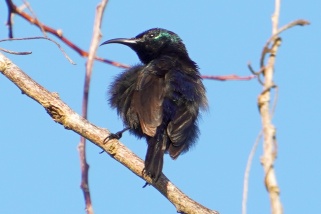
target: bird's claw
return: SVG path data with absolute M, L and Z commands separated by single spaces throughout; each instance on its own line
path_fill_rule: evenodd
M 123 132 L 124 132 L 130 129 L 131 128 L 127 127 L 126 128 L 116 133 L 109 133 L 111 134 L 107 136 L 103 141 L 104 145 L 105 144 L 110 140 L 115 139 L 119 140 L 122 136 Z M 101 151 L 100 154 L 101 154 L 105 151 Z
M 145 188 L 147 186 L 152 185 L 146 181 L 146 182 L 143 186 L 142 188 Z M 145 175 L 143 174 L 148 175 L 146 172 L 145 167 L 142 171 L 142 175 Z
M 143 186 L 142 188 L 146 188 L 145 187 L 150 185 L 150 183 L 146 182 Z
M 104 143 L 106 143 L 110 140 L 115 139 L 119 140 L 122 136 L 122 133 L 124 132 L 120 131 L 116 133 L 112 133 L 109 135 L 104 139 Z
M 111 133 L 110 135 L 105 138 L 103 142 L 106 143 L 110 140 L 115 139 L 119 140 L 122 136 L 123 132 L 124 132 L 130 129 L 131 128 L 127 127 L 122 130 L 115 133 Z
M 142 171 L 142 175 L 145 175 L 150 177 L 152 181 L 152 183 L 156 183 L 158 180 L 160 176 L 156 177 L 155 176 L 154 174 L 148 171 L 144 168 Z M 146 182 L 144 186 L 143 187 L 144 189 L 147 185 L 151 185 L 151 183 Z
M 122 132 L 120 131 L 121 132 L 113 133 L 112 133 L 105 138 L 103 142 L 103 144 L 105 144 L 110 140 L 115 139 L 119 140 L 122 136 Z M 104 153 L 104 152 L 104 150 L 99 153 L 100 154 Z

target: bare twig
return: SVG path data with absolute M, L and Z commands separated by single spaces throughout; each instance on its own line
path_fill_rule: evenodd
M 62 47 L 61 48 L 60 44 L 53 40 L 49 38 L 45 37 L 27 37 L 25 38 L 12 38 L 4 39 L 0 40 L 0 42 L 7 41 L 22 40 L 27 40 L 42 39 L 48 40 L 56 44 L 60 50 L 64 55 L 70 63 L 75 65 L 77 63 L 74 63 L 71 59 L 66 53 Z
M 83 57 L 88 57 L 88 53 L 77 46 L 72 42 L 65 37 L 63 35 L 62 30 L 57 30 L 50 27 L 44 24 L 40 23 L 38 19 L 35 19 L 28 14 L 20 10 L 17 6 L 13 4 L 12 0 L 6 0 L 7 5 L 8 9 L 8 19 L 7 24 L 9 27 L 9 37 L 11 38 L 13 37 L 12 26 L 12 15 L 15 14 L 19 15 L 30 23 L 33 24 L 38 27 L 43 29 L 44 31 L 49 33 L 57 37 L 67 45 L 74 50 L 80 55 Z M 95 56 L 95 60 L 113 65 L 114 66 L 122 68 L 129 68 L 130 66 L 117 62 Z
M 102 0 L 100 4 L 97 7 L 92 39 L 89 51 L 88 58 L 86 65 L 86 69 L 84 86 L 82 106 L 82 116 L 87 120 L 88 108 L 89 91 L 93 65 L 94 61 L 94 58 L 96 54 L 100 39 L 101 39 L 101 24 L 104 10 L 109 0 Z M 88 172 L 89 166 L 86 160 L 86 139 L 83 137 L 81 137 L 79 145 L 78 145 L 80 160 L 82 178 L 81 183 L 81 187 L 83 191 L 85 200 L 87 214 L 94 214 L 93 209 L 91 201 L 89 186 L 88 177 Z
M 237 75 L 230 75 L 220 76 L 216 76 L 202 75 L 201 77 L 204 79 L 217 80 L 221 81 L 234 80 L 250 80 L 254 78 L 256 78 L 256 76 L 254 75 L 249 76 L 241 77 Z
M 264 61 L 266 54 L 270 52 L 270 48 L 269 47 L 271 43 L 272 42 L 276 39 L 278 38 L 279 34 L 280 34 L 284 31 L 292 27 L 297 26 L 303 26 L 311 24 L 309 23 L 311 22 L 301 19 L 298 20 L 296 20 L 285 25 L 276 31 L 267 41 L 265 45 L 261 54 L 260 63 L 262 69 L 262 66 L 264 66 Z
M 263 131 L 261 130 L 253 146 L 249 155 L 246 167 L 244 174 L 243 187 L 242 208 L 242 214 L 246 214 L 247 212 L 247 204 L 248 190 L 249 176 L 252 163 L 254 155 L 257 149 L 257 147 L 262 137 L 263 133 Z M 272 109 L 270 113 L 271 115 L 271 117 L 272 119 L 275 111 L 278 95 L 278 88 L 279 87 L 275 86 L 275 93 L 273 102 L 272 107 Z M 277 144 L 274 144 L 275 150 L 275 156 L 277 153 Z
M 248 187 L 249 180 L 249 176 L 252 163 L 254 155 L 257 149 L 257 147 L 262 137 L 262 130 L 261 130 L 255 142 L 252 147 L 251 151 L 249 155 L 246 167 L 244 174 L 243 192 L 242 203 L 242 214 L 246 214 L 247 206 Z
M 310 23 L 309 21 L 301 19 L 297 20 L 296 20 L 289 23 L 285 25 L 279 29 L 278 29 L 276 33 L 269 38 L 268 41 L 267 41 L 265 46 L 268 47 L 271 42 L 276 39 L 279 35 L 280 34 L 284 31 L 295 26 L 302 26 L 309 25 Z
M 53 28 L 41 23 L 37 18 L 33 18 L 28 14 L 19 9 L 15 4 L 13 4 L 12 0 L 6 0 L 7 5 L 8 9 L 8 19 L 7 24 L 9 27 L 9 37 L 11 38 L 13 37 L 12 26 L 12 20 L 13 14 L 16 14 L 20 16 L 26 20 L 30 23 L 40 28 L 43 32 L 47 32 L 53 35 L 54 35 L 60 39 L 67 45 L 74 50 L 83 57 L 88 57 L 89 53 L 83 50 L 77 46 L 65 37 L 63 35 L 62 30 L 58 30 L 54 29 Z M 236 75 L 218 76 L 212 76 L 204 75 L 204 79 L 209 79 L 222 81 L 229 80 L 249 80 L 254 78 L 252 76 L 244 77 L 240 77 Z M 113 61 L 96 56 L 94 56 L 94 59 L 98 61 L 113 65 L 114 66 L 122 68 L 130 68 L 130 66 L 114 61 Z M 36 13 L 32 12 L 30 13 L 34 14 Z
M 261 66 L 261 68 L 258 72 L 254 71 L 254 70 L 250 62 L 248 63 L 248 67 L 252 74 L 256 76 L 258 80 L 261 85 L 265 85 L 264 84 L 261 79 L 261 74 L 265 72 L 264 71 L 265 67 L 263 66 Z
M 1 51 L 11 54 L 18 55 L 27 55 L 33 53 L 31 52 L 21 52 L 11 51 L 6 49 L 0 48 L 0 52 Z
M 15 6 L 11 0 L 6 0 L 6 2 L 8 10 L 7 24 L 9 29 L 9 38 L 13 38 L 13 31 L 12 29 L 13 21 L 12 21 L 14 13 L 12 11 L 14 10 Z
M 174 184 L 170 182 L 166 176 L 162 174 L 157 182 L 153 183 L 152 179 L 142 172 L 144 167 L 144 162 L 137 156 L 127 148 L 119 141 L 114 139 L 104 143 L 104 139 L 110 134 L 106 129 L 100 128 L 92 124 L 77 114 L 63 102 L 59 98 L 56 93 L 52 93 L 48 91 L 29 77 L 18 67 L 11 61 L 2 54 L 0 52 L 0 72 L 16 85 L 25 94 L 43 106 L 54 121 L 64 126 L 66 129 L 71 130 L 81 135 L 102 149 L 113 158 L 130 170 L 135 174 L 149 183 L 150 183 L 175 206 L 178 212 L 200 214 L 218 214 L 218 212 L 209 209 L 194 201 L 177 188 Z
M 44 37 L 48 37 L 43 27 L 43 24 L 38 20 L 36 15 L 32 8 L 31 7 L 29 3 L 30 2 L 28 2 L 25 0 L 23 0 L 24 4 L 28 9 L 33 16 L 36 21 L 37 19 L 37 21 L 39 24 L 39 26 L 41 30 L 44 35 Z M 21 11 L 21 8 L 20 9 Z
M 280 191 L 279 187 L 277 183 L 276 175 L 274 169 L 274 161 L 276 157 L 276 151 L 275 147 L 276 143 L 276 130 L 272 122 L 272 118 L 270 110 L 270 98 L 271 94 L 270 91 L 273 86 L 275 86 L 273 79 L 275 61 L 277 50 L 280 45 L 281 41 L 278 37 L 274 37 L 272 46 L 269 50 L 270 54 L 267 64 L 264 70 L 264 82 L 263 91 L 260 95 L 258 99 L 258 104 L 261 116 L 263 129 L 263 154 L 261 158 L 261 162 L 265 173 L 265 185 L 270 197 L 271 209 L 272 214 L 282 214 L 283 210 L 280 198 Z M 275 0 L 275 11 L 272 17 L 272 35 L 277 34 L 278 30 L 278 25 L 280 9 L 280 0 Z M 263 51 L 263 52 L 265 56 L 265 51 Z
M 258 105 L 261 116 L 263 131 L 263 154 L 261 158 L 261 162 L 264 169 L 265 175 L 264 182 L 270 197 L 271 210 L 273 214 L 282 214 L 283 210 L 280 198 L 280 191 L 278 186 L 274 169 L 274 162 L 277 156 L 277 152 L 276 129 L 272 123 L 272 119 L 276 106 L 278 92 L 278 88 L 276 84 L 274 84 L 273 79 L 275 61 L 277 50 L 281 43 L 281 39 L 279 38 L 279 34 L 288 29 L 294 26 L 304 26 L 310 24 L 308 21 L 301 19 L 292 22 L 278 29 L 278 26 L 281 0 L 275 0 L 275 10 L 272 16 L 272 36 L 267 41 L 263 48 L 260 59 L 260 71 L 256 72 L 254 70 L 250 64 L 248 65 L 251 72 L 258 77 L 259 82 L 263 85 L 263 89 L 258 98 Z M 271 95 L 271 89 L 276 89 L 276 92 L 274 96 L 274 100 L 272 104 L 272 108 L 270 107 Z M 246 198 L 243 198 L 243 209 L 242 207 L 243 214 L 246 212 Z M 268 62 L 265 64 L 264 59 L 269 52 Z M 260 79 L 261 74 L 264 78 L 264 82 Z
M 252 74 L 256 75 L 261 85 L 264 85 L 260 77 L 262 73 L 264 76 L 265 66 L 265 62 L 264 62 L 266 55 L 267 54 L 271 52 L 270 46 L 273 41 L 277 39 L 279 34 L 288 29 L 295 26 L 304 26 L 310 24 L 308 21 L 301 19 L 298 20 L 294 21 L 287 24 L 282 27 L 273 34 L 272 35 L 267 41 L 262 50 L 260 60 L 260 70 L 256 72 L 252 67 L 250 63 L 248 63 L 248 67 Z

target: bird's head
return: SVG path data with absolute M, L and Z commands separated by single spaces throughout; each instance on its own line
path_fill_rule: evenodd
M 135 51 L 142 62 L 146 64 L 155 59 L 163 55 L 172 55 L 177 57 L 188 58 L 188 54 L 184 44 L 177 34 L 167 30 L 159 28 L 154 28 L 141 33 L 133 38 L 125 39 L 127 38 L 121 38 L 113 39 L 106 41 L 101 44 L 102 45 L 113 43 L 117 43 L 122 44 L 128 46 Z

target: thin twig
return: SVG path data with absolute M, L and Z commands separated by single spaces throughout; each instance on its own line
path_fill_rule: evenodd
M 13 4 L 12 0 L 6 0 L 7 5 L 8 9 L 8 19 L 7 24 L 9 27 L 9 37 L 11 38 L 13 37 L 12 28 L 12 14 L 16 14 L 20 16 L 30 23 L 40 28 L 42 27 L 44 31 L 49 33 L 57 37 L 76 52 L 83 57 L 88 57 L 88 52 L 85 51 L 80 48 L 68 39 L 67 38 L 63 36 L 62 30 L 58 30 L 54 29 L 53 28 L 41 23 L 40 22 L 39 20 L 35 19 L 28 14 L 20 10 L 19 9 L 15 4 Z M 95 55 L 95 60 L 109 64 L 117 67 L 124 68 L 129 68 L 130 66 L 117 62 L 106 59 L 96 56 Z
M 279 29 L 278 28 L 277 32 L 268 39 L 265 46 L 267 47 L 272 41 L 276 39 L 279 35 L 280 34 L 286 30 L 295 26 L 302 26 L 309 25 L 310 23 L 309 21 L 301 19 L 300 19 L 293 21 L 283 26 Z
M 242 77 L 237 75 L 235 75 L 231 74 L 233 75 L 218 76 L 214 76 L 204 75 L 200 76 L 204 79 L 217 80 L 221 81 L 232 80 L 250 80 L 254 78 L 256 78 L 256 76 L 254 75 Z
M 33 16 L 36 21 L 37 19 L 37 21 L 39 24 L 39 26 L 41 30 L 44 35 L 44 37 L 48 37 L 43 27 L 43 24 L 38 20 L 36 15 L 32 8 L 31 9 L 30 3 L 25 0 L 23 0 L 24 4 L 28 9 Z
M 2 51 L 10 54 L 19 55 L 27 55 L 33 53 L 31 52 L 18 52 L 5 49 L 1 48 L 0 47 L 0 51 Z
M 256 76 L 258 80 L 261 85 L 265 85 L 264 84 L 261 79 L 261 74 L 265 72 L 264 71 L 265 67 L 263 65 L 260 70 L 261 71 L 256 72 L 256 70 L 255 72 L 250 62 L 248 63 L 248 67 L 251 73 Z
M 42 39 L 48 40 L 56 44 L 60 50 L 71 64 L 75 65 L 77 63 L 74 63 L 71 59 L 66 53 L 62 47 L 61 47 L 59 43 L 58 43 L 52 39 L 45 37 L 28 37 L 24 38 L 12 38 L 4 39 L 0 40 L 0 42 L 7 41 L 22 40 L 27 40 Z
M 13 26 L 12 28 L 13 23 L 12 18 L 13 20 L 13 14 L 15 13 L 11 12 L 14 10 L 15 6 L 11 0 L 6 0 L 8 11 L 7 24 L 9 28 L 9 38 L 13 38 Z
M 246 166 L 245 173 L 244 171 L 243 189 L 242 206 L 242 214 L 246 214 L 247 206 L 248 191 L 249 177 L 251 167 L 254 155 L 257 149 L 257 147 L 262 137 L 263 131 L 261 130 L 256 139 L 253 145 L 250 153 L 248 159 Z
M 274 34 L 268 39 L 263 48 L 261 53 L 260 62 L 260 70 L 256 72 L 252 67 L 250 63 L 248 63 L 248 67 L 252 74 L 257 75 L 257 78 L 261 85 L 264 85 L 260 77 L 263 73 L 264 76 L 265 66 L 265 64 L 264 59 L 265 61 L 266 54 L 270 53 L 271 49 L 269 47 L 272 41 L 276 40 L 277 39 L 279 34 L 288 29 L 295 26 L 303 26 L 311 24 L 309 23 L 311 22 L 301 19 L 297 20 L 296 20 L 285 25 L 278 30 L 277 30 L 275 34 Z
M 94 24 L 93 34 L 86 65 L 86 69 L 84 87 L 83 93 L 82 108 L 82 116 L 87 120 L 89 95 L 90 83 L 91 77 L 94 60 L 101 37 L 101 25 L 102 21 L 103 13 L 108 2 L 108 0 L 102 0 L 100 4 L 96 7 L 96 15 L 95 19 Z M 91 201 L 89 186 L 88 176 L 88 172 L 89 166 L 86 160 L 86 139 L 81 136 L 80 142 L 78 146 L 80 159 L 82 178 L 81 183 L 81 187 L 83 191 L 85 200 L 87 214 L 94 214 L 93 207 Z
M 309 25 L 310 23 L 309 21 L 301 19 L 299 19 L 291 22 L 285 25 L 276 31 L 267 41 L 264 47 L 263 48 L 261 55 L 260 62 L 261 68 L 264 64 L 264 61 L 266 54 L 270 52 L 270 51 L 269 47 L 271 42 L 278 38 L 279 34 L 280 34 L 286 30 L 295 26 L 302 26 Z

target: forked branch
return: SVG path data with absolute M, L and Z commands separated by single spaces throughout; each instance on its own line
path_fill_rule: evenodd
M 300 26 L 309 25 L 308 21 L 300 19 L 292 22 L 278 29 L 281 0 L 275 0 L 275 10 L 272 16 L 272 36 L 267 41 L 263 48 L 260 59 L 260 69 L 256 73 L 250 64 L 248 65 L 251 72 L 258 77 L 258 80 L 263 87 L 262 91 L 258 98 L 258 105 L 261 117 L 263 134 L 263 154 L 261 157 L 261 161 L 265 174 L 264 182 L 270 198 L 271 209 L 271 213 L 276 214 L 282 214 L 283 210 L 280 198 L 280 189 L 278 185 L 274 168 L 274 162 L 277 156 L 277 146 L 276 129 L 273 124 L 272 120 L 275 104 L 271 106 L 271 89 L 277 89 L 277 85 L 273 82 L 274 73 L 274 69 L 277 51 L 281 43 L 280 33 L 294 26 Z M 248 176 L 245 176 L 245 183 L 243 196 L 242 213 L 246 214 L 247 182 Z M 268 53 L 269 56 L 265 64 L 265 59 Z

